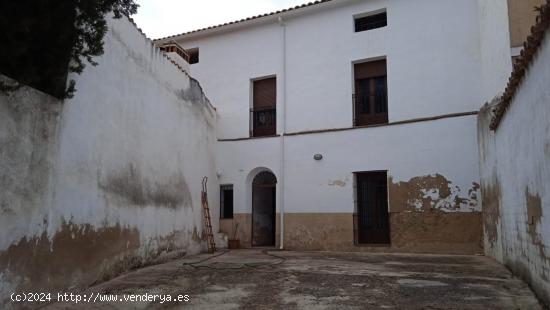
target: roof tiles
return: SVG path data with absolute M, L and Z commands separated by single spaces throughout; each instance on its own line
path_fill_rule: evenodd
M 252 20 L 258 19 L 264 17 L 270 16 L 286 12 L 298 10 L 300 9 L 317 5 L 324 3 L 334 1 L 332 0 L 320 0 L 311 2 L 293 7 L 286 9 L 280 10 L 273 12 L 263 14 L 250 17 L 235 21 L 225 23 L 195 30 L 174 35 L 162 38 L 156 39 L 155 41 L 163 40 L 190 34 L 200 32 L 207 30 L 214 29 L 245 22 Z

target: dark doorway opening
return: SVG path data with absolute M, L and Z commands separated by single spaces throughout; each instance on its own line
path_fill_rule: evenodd
M 387 171 L 375 171 L 373 172 L 366 172 L 356 173 L 356 197 L 357 205 L 354 220 L 355 244 L 390 244 L 390 233 L 388 208 Z
M 259 173 L 254 179 L 252 185 L 252 246 L 275 246 L 275 215 L 276 209 L 276 178 L 270 171 L 265 171 Z

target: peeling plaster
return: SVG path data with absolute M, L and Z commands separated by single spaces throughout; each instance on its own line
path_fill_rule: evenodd
M 487 183 L 482 190 L 483 217 L 484 223 L 484 229 L 486 236 L 487 240 L 492 247 L 494 247 L 499 238 L 498 231 L 498 227 L 500 224 L 500 210 L 501 190 L 501 186 L 499 181 L 497 177 L 495 176 L 492 181 Z
M 344 187 L 346 186 L 346 182 L 342 180 L 332 180 L 334 181 L 329 181 L 328 184 L 329 186 L 333 186 Z
M 545 246 L 543 242 L 538 228 L 541 223 L 541 219 L 543 216 L 542 205 L 542 201 L 540 195 L 531 193 L 527 187 L 525 190 L 525 195 L 527 211 L 527 231 L 531 239 L 532 244 L 538 248 L 539 254 L 541 259 L 546 260 L 550 260 L 550 257 L 547 256 Z
M 128 259 L 122 256 L 132 255 L 140 246 L 139 230 L 133 228 L 126 228 L 119 226 L 100 228 L 96 229 L 89 225 L 75 225 L 69 222 L 65 222 L 50 241 L 45 231 L 41 236 L 29 238 L 24 237 L 17 242 L 12 244 L 7 250 L 0 252 L 0 269 L 5 271 L 6 278 L 21 277 L 24 281 L 18 283 L 17 289 L 35 288 L 48 289 L 62 288 L 72 285 L 91 283 L 101 278 L 103 274 L 114 273 L 129 269 L 120 267 L 113 269 L 114 263 L 121 259 L 126 260 L 125 264 L 129 264 Z
M 468 196 L 460 196 L 464 193 L 459 186 L 453 186 L 453 183 L 440 174 L 414 177 L 407 181 L 394 181 L 393 177 L 389 176 L 389 192 L 390 208 L 391 212 L 396 212 L 409 210 L 418 211 L 439 210 L 445 212 L 475 212 L 480 211 L 477 200 L 479 187 L 478 183 L 472 182 L 472 186 L 468 191 Z

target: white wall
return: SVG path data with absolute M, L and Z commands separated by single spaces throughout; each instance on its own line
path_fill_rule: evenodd
M 249 136 L 250 79 L 273 74 L 278 76 L 278 106 L 280 112 L 282 103 L 282 81 L 286 77 L 286 124 L 287 132 L 333 128 L 352 127 L 353 62 L 383 56 L 387 57 L 388 68 L 389 108 L 389 122 L 444 114 L 479 110 L 481 103 L 493 97 L 496 91 L 503 88 L 510 69 L 510 63 L 507 14 L 505 1 L 472 0 L 457 1 L 445 0 L 394 1 L 371 0 L 367 1 L 343 1 L 308 8 L 301 13 L 283 14 L 283 20 L 286 27 L 286 64 L 283 63 L 283 28 L 277 22 L 276 17 L 270 17 L 249 27 L 243 26 L 233 31 L 229 30 L 202 36 L 198 34 L 176 40 L 185 48 L 200 47 L 200 63 L 191 66 L 191 70 L 201 81 L 220 115 L 219 138 L 240 138 Z M 353 15 L 385 9 L 388 13 L 388 27 L 356 33 L 353 28 Z M 233 74 L 229 80 L 226 74 Z
M 325 213 L 354 212 L 353 172 L 376 170 L 388 170 L 388 174 L 396 181 L 408 181 L 410 178 L 438 173 L 449 179 L 458 188 L 449 199 L 454 201 L 455 197 L 469 197 L 468 190 L 473 188 L 472 182 L 477 182 L 478 166 L 476 148 L 476 116 L 463 117 L 402 125 L 317 134 L 292 136 L 285 137 L 285 212 L 296 213 Z M 220 142 L 218 148 L 221 184 L 234 184 L 234 213 L 248 213 L 252 212 L 248 197 L 246 178 L 255 167 L 267 167 L 273 171 L 276 176 L 280 177 L 280 165 L 273 153 L 278 154 L 279 141 L 275 138 L 257 140 L 247 140 L 236 142 Z M 472 209 L 466 202 L 457 210 L 441 210 L 445 212 L 454 211 L 464 212 L 481 211 L 481 206 L 476 204 Z M 313 159 L 313 154 L 323 154 L 323 159 L 319 161 Z
M 486 158 L 495 158 L 492 164 L 482 165 L 482 176 L 496 175 L 496 178 L 485 178 L 482 190 L 486 191 L 492 188 L 500 188 L 498 198 L 498 211 L 490 214 L 490 220 L 497 223 L 497 237 L 493 243 L 485 242 L 491 246 L 487 252 L 505 264 L 517 274 L 524 278 L 546 303 L 550 303 L 550 217 L 550 87 L 550 31 L 547 30 L 542 46 L 538 52 L 499 126 L 495 132 L 480 131 L 480 147 L 486 150 Z M 482 128 L 486 128 L 489 123 L 484 123 Z
M 200 47 L 200 62 L 189 68 L 201 81 L 220 115 L 218 139 L 244 138 L 249 136 L 250 80 L 257 77 L 276 74 L 278 84 L 278 133 L 282 133 L 281 122 L 284 98 L 286 98 L 286 133 L 310 130 L 352 127 L 353 65 L 355 61 L 385 56 L 388 63 L 389 115 L 390 122 L 478 110 L 488 94 L 502 88 L 509 72 L 509 50 L 506 4 L 483 0 L 450 1 L 430 0 L 407 1 L 403 0 L 367 0 L 361 1 L 335 1 L 282 15 L 284 26 L 278 23 L 276 15 L 253 22 L 252 26 L 238 25 L 175 39 L 184 48 Z M 430 122 L 299 136 L 285 136 L 284 160 L 285 212 L 353 212 L 352 172 L 387 169 L 395 181 L 406 181 L 413 177 L 441 173 L 464 192 L 456 194 L 463 198 L 474 182 L 479 182 L 475 122 L 473 115 Z M 236 141 L 221 141 L 218 146 L 218 162 L 221 173 L 220 182 L 235 185 L 235 213 L 251 212 L 248 200 L 246 177 L 254 168 L 267 167 L 280 176 L 282 137 Z M 388 27 L 356 33 L 353 28 L 353 15 L 385 9 L 388 14 Z M 321 152 L 326 158 L 316 163 L 311 156 Z M 489 11 L 496 8 L 489 20 L 479 20 Z M 328 186 L 335 180 L 343 181 L 346 186 Z M 480 211 L 481 205 L 473 207 L 460 211 Z M 480 43 L 491 37 L 491 47 Z
M 46 95 L 25 87 L 14 95 L 1 97 L 0 165 L 2 172 L 0 195 L 0 262 L 1 296 L 10 290 L 27 288 L 41 291 L 88 284 L 101 278 L 103 274 L 113 275 L 137 264 L 147 263 L 165 252 L 196 253 L 206 246 L 200 239 L 202 229 L 201 182 L 203 176 L 209 176 L 210 204 L 218 205 L 215 153 L 216 114 L 197 82 L 175 66 L 126 19 L 109 20 L 109 30 L 105 38 L 105 54 L 96 59 L 100 66 L 88 66 L 81 75 L 71 75 L 76 81 L 77 92 L 73 99 L 58 102 Z M 212 208 L 212 218 L 219 218 L 218 208 Z

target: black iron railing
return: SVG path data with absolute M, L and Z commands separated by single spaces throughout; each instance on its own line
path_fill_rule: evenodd
M 358 93 L 352 95 L 353 107 L 353 126 L 363 126 L 370 125 L 383 124 L 388 123 L 387 100 L 385 96 L 379 98 L 375 96 L 367 94 Z
M 267 108 L 255 108 L 250 110 L 250 132 L 252 137 L 276 135 L 276 109 L 273 107 L 269 107 Z

